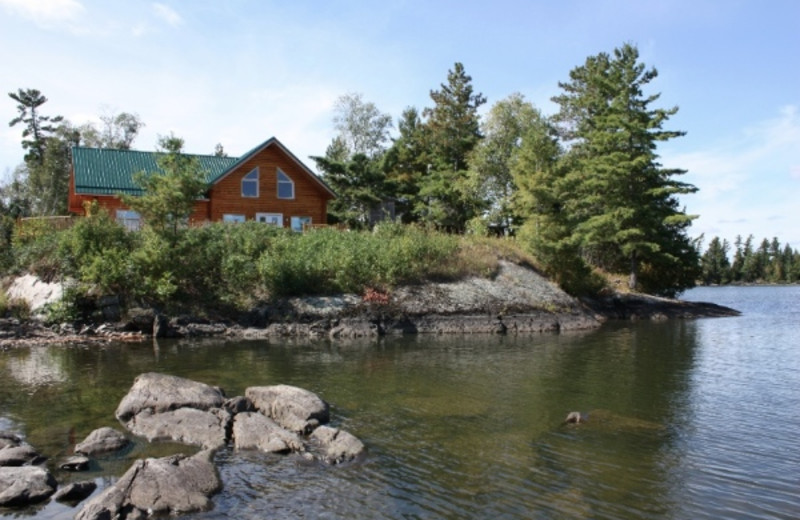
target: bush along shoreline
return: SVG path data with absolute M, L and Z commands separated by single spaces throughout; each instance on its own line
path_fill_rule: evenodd
M 583 285 L 592 297 L 579 298 L 568 295 L 537 269 L 536 260 L 511 239 L 451 235 L 416 226 L 384 224 L 369 232 L 352 232 L 326 228 L 299 234 L 254 222 L 235 225 L 218 223 L 161 234 L 148 229 L 129 233 L 105 213 L 98 212 L 65 230 L 30 230 L 14 239 L 13 258 L 0 293 L 0 341 L 7 343 L 26 338 L 33 341 L 137 340 L 146 337 L 238 336 L 356 337 L 416 333 L 524 333 L 594 328 L 608 318 L 723 315 L 727 312 L 656 298 L 626 296 L 602 289 L 602 279 L 588 277 Z

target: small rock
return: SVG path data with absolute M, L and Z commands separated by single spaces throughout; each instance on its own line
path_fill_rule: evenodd
M 61 463 L 59 467 L 60 469 L 68 471 L 85 471 L 89 469 L 90 460 L 87 456 L 77 455 L 72 457 L 71 457 Z
M 103 427 L 93 431 L 85 440 L 75 446 L 75 452 L 86 455 L 96 455 L 121 450 L 131 443 L 121 432 L 109 427 Z
M 226 410 L 233 415 L 244 412 L 254 411 L 255 409 L 252 402 L 244 396 L 238 396 L 233 398 L 229 399 L 224 402 L 222 407 Z
M 330 464 L 336 464 L 353 460 L 361 455 L 365 452 L 365 446 L 358 438 L 346 431 L 328 426 L 320 426 L 312 432 L 310 436 L 313 440 L 317 441 L 323 450 L 322 457 L 324 461 Z

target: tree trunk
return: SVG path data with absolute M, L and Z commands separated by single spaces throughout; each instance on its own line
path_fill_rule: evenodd
M 635 251 L 631 253 L 630 262 L 630 273 L 628 285 L 630 290 L 636 290 L 637 285 L 638 281 L 637 279 L 638 271 L 638 265 L 636 252 Z

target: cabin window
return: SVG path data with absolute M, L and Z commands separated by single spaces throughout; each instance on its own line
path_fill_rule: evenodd
M 245 215 L 241 214 L 223 214 L 223 222 L 229 222 L 238 223 L 245 222 L 246 218 Z
M 282 170 L 278 169 L 277 172 L 277 197 L 281 199 L 294 199 L 294 184 L 290 177 L 283 172 Z
M 291 228 L 293 231 L 300 232 L 304 231 L 305 228 L 311 225 L 312 221 L 312 217 L 302 216 L 291 216 Z
M 272 225 L 279 227 L 283 227 L 283 215 L 279 213 L 256 213 L 256 221 Z
M 259 193 L 259 173 L 258 166 L 242 178 L 241 185 L 241 193 L 242 197 L 257 198 Z
M 138 231 L 141 227 L 141 218 L 139 213 L 135 211 L 131 210 L 126 210 L 118 209 L 116 212 L 116 220 L 123 226 L 127 229 L 133 231 Z

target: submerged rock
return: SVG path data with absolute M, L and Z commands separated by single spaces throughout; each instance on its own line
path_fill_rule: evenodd
M 85 471 L 89 469 L 90 460 L 87 456 L 77 455 L 64 460 L 59 466 L 59 468 L 66 471 Z
M 95 456 L 120 450 L 128 446 L 131 442 L 121 432 L 109 427 L 101 427 L 90 433 L 85 440 L 75 446 L 75 452 L 86 455 Z
M 88 502 L 76 516 L 76 520 L 99 520 L 134 517 L 141 518 L 158 515 L 175 515 L 208 510 L 213 506 L 210 497 L 221 489 L 221 480 L 211 460 L 212 451 L 204 450 L 191 457 L 178 455 L 157 459 L 138 460 L 116 483 Z

